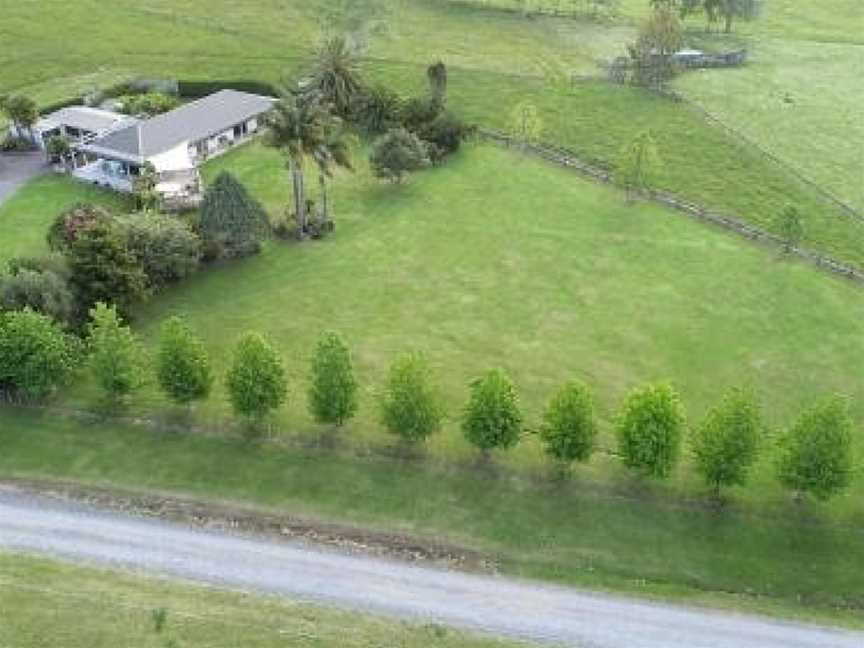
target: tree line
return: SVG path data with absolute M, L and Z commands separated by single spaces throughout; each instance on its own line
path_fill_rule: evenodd
M 72 337 L 49 318 L 30 309 L 0 314 L 0 393 L 41 401 L 82 370 L 88 371 L 112 407 L 121 405 L 154 376 L 161 390 L 176 405 L 188 407 L 209 397 L 216 380 L 206 347 L 186 321 L 174 316 L 162 324 L 157 350 L 153 359 L 114 307 L 99 302 L 90 310 L 84 338 Z M 718 498 L 725 487 L 744 486 L 760 453 L 769 447 L 767 429 L 757 396 L 748 388 L 732 388 L 697 424 L 690 426 L 679 394 L 669 384 L 649 384 L 632 391 L 624 400 L 614 418 L 617 457 L 636 474 L 666 480 L 679 463 L 687 440 L 696 470 Z M 468 398 L 458 418 L 463 436 L 488 461 L 493 452 L 512 449 L 529 433 L 537 436 L 549 458 L 566 473 L 576 463 L 587 463 L 598 449 L 598 419 L 593 391 L 581 381 L 568 381 L 552 394 L 536 427 L 527 425 L 516 386 L 506 371 L 494 368 L 468 383 Z M 848 488 L 853 477 L 853 422 L 845 399 L 833 395 L 805 409 L 780 436 L 774 448 L 775 475 L 783 487 L 824 501 Z M 419 445 L 441 431 L 448 414 L 426 355 L 411 351 L 395 358 L 377 398 L 378 420 L 387 432 L 409 445 Z M 222 383 L 233 411 L 251 430 L 257 430 L 288 398 L 288 373 L 276 348 L 261 334 L 249 331 L 236 342 Z M 342 427 L 357 415 L 359 388 L 348 343 L 334 331 L 320 335 L 309 367 L 306 397 L 309 412 L 318 424 Z

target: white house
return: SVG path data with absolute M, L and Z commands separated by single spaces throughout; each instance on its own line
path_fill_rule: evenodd
M 184 196 L 197 193 L 199 184 L 198 166 L 204 161 L 221 153 L 258 132 L 262 125 L 264 116 L 271 111 L 276 99 L 232 90 L 223 90 L 158 116 L 112 128 L 95 137 L 86 139 L 75 145 L 75 149 L 86 156 L 87 163 L 73 171 L 73 175 L 85 181 L 111 187 L 119 191 L 131 191 L 135 178 L 146 164 L 151 164 L 157 172 L 157 191 L 165 197 Z

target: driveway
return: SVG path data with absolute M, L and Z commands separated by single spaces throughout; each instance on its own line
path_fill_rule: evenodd
M 0 206 L 19 188 L 37 176 L 49 171 L 50 167 L 46 162 L 44 153 L 39 152 L 31 153 L 0 153 Z
M 730 613 L 711 611 L 537 584 L 511 579 L 467 574 L 321 550 L 309 546 L 191 528 L 152 519 L 134 518 L 0 488 L 0 549 L 48 555 L 83 563 L 124 567 L 226 587 L 290 597 L 413 620 L 428 621 L 549 644 L 587 648 L 856 648 L 864 647 L 864 634 Z

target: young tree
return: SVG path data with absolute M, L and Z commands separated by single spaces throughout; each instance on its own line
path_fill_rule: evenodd
M 429 166 L 431 162 L 427 144 L 416 135 L 402 128 L 390 131 L 376 142 L 370 156 L 370 163 L 376 176 L 387 179 L 397 184 L 401 183 L 406 174 Z
M 272 411 L 281 406 L 287 398 L 287 380 L 282 362 L 273 347 L 258 333 L 248 333 L 238 342 L 227 378 L 227 385 L 230 401 L 236 413 L 254 422 L 260 422 Z
M 504 370 L 496 369 L 470 383 L 471 394 L 462 418 L 462 429 L 466 439 L 487 457 L 492 449 L 509 449 L 518 443 L 521 434 L 523 418 L 520 412 L 516 388 Z
M 319 338 L 311 369 L 311 383 L 308 394 L 309 411 L 318 423 L 341 426 L 355 415 L 358 406 L 357 397 L 358 385 L 354 376 L 353 367 L 349 349 L 344 341 L 336 332 L 326 332 Z
M 560 388 L 550 401 L 543 418 L 539 433 L 547 454 L 563 464 L 568 465 L 575 461 L 584 462 L 588 461 L 594 449 L 597 427 L 594 412 L 593 398 L 589 389 L 581 383 L 569 382 Z
M 139 175 L 135 177 L 133 184 L 133 193 L 138 209 L 143 211 L 156 210 L 159 204 L 159 195 L 157 188 L 159 177 L 158 173 L 153 163 L 147 162 L 139 169 Z
M 0 313 L 0 394 L 12 394 L 29 399 L 41 399 L 49 395 L 68 378 L 76 364 L 78 351 L 72 338 L 68 336 L 48 317 L 26 308 L 20 311 Z
M 46 143 L 45 149 L 49 162 L 54 163 L 59 162 L 65 166 L 68 159 L 72 152 L 70 141 L 68 137 L 58 135 L 50 138 Z
M 750 468 L 757 458 L 762 427 L 760 407 L 751 393 L 742 389 L 734 389 L 723 398 L 722 402 L 709 411 L 705 419 L 693 434 L 692 443 L 697 469 L 709 485 L 713 487 L 715 496 L 719 498 L 722 486 L 745 485 Z
M 210 257 L 238 258 L 259 252 L 262 241 L 269 229 L 269 223 L 267 215 L 261 204 L 252 197 L 241 183 L 230 172 L 222 171 L 206 191 L 200 208 L 200 229 L 205 249 Z
M 663 478 L 668 477 L 678 458 L 685 424 L 685 414 L 678 395 L 672 387 L 667 385 L 649 386 L 633 391 L 626 400 L 617 421 L 617 430 L 619 454 L 628 468 L 637 469 L 652 477 Z
M 779 481 L 786 487 L 799 493 L 812 493 L 817 499 L 826 500 L 848 487 L 853 474 L 852 443 L 854 424 L 849 415 L 846 402 L 841 397 L 833 397 L 804 411 L 781 441 L 778 468 Z
M 510 117 L 510 130 L 514 137 L 522 144 L 535 144 L 540 141 L 543 133 L 543 124 L 538 110 L 534 104 L 528 101 L 521 101 L 512 111 Z
M 157 364 L 157 375 L 160 386 L 171 399 L 180 405 L 187 405 L 194 401 L 206 399 L 210 392 L 213 380 L 209 358 L 205 347 L 185 321 L 177 317 L 172 317 L 163 324 Z
M 90 367 L 97 382 L 111 401 L 115 403 L 139 389 L 145 382 L 147 366 L 147 359 L 144 348 L 130 328 L 123 324 L 116 308 L 100 302 L 90 312 L 91 321 L 88 326 L 88 344 L 90 352 Z
M 666 81 L 674 75 L 675 69 L 673 55 L 680 50 L 683 44 L 683 27 L 676 11 L 667 3 L 658 3 L 646 21 L 642 24 L 636 42 L 628 46 L 628 52 L 634 70 L 633 81 L 640 85 L 660 87 Z
M 778 216 L 776 222 L 776 229 L 784 244 L 784 249 L 787 254 L 791 253 L 793 249 L 799 245 L 805 233 L 802 219 L 798 210 L 793 206 L 787 206 Z
M 659 155 L 657 146 L 649 130 L 643 131 L 624 149 L 617 163 L 614 178 L 617 185 L 626 191 L 628 200 L 632 200 L 634 193 L 648 190 L 652 184 L 662 163 Z
M 24 131 L 28 133 L 32 140 L 32 129 L 38 120 L 39 116 L 37 105 L 31 98 L 20 95 L 4 97 L 0 104 L 0 109 L 8 118 L 13 124 L 19 136 L 23 136 Z
M 448 72 L 445 64 L 439 60 L 427 68 L 427 77 L 430 89 L 430 95 L 433 101 L 443 107 L 446 103 L 448 80 Z
M 411 443 L 421 442 L 440 430 L 444 414 L 439 395 L 432 383 L 430 367 L 424 356 L 418 353 L 411 353 L 400 356 L 391 367 L 385 390 L 381 400 L 381 420 L 386 429 L 391 433 Z

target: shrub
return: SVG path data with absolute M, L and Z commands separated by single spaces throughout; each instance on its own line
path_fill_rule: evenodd
M 231 258 L 241 257 L 256 253 L 260 250 L 261 243 L 269 230 L 268 218 L 261 204 L 254 200 L 243 185 L 230 173 L 222 171 L 211 187 L 207 187 L 200 211 L 200 232 L 209 257 L 216 258 L 220 257 Z
M 173 317 L 163 323 L 157 365 L 157 377 L 160 385 L 167 395 L 178 404 L 186 405 L 196 400 L 203 400 L 209 395 L 213 380 L 208 354 L 203 344 L 194 334 L 188 324 L 178 317 Z
M 182 280 L 196 271 L 201 257 L 201 240 L 184 221 L 172 216 L 152 213 L 143 213 L 119 218 L 118 223 L 125 235 L 127 246 L 138 261 L 147 277 L 149 285 L 154 288 L 159 288 L 176 281 Z
M 113 222 L 113 215 L 102 207 L 88 204 L 77 204 L 56 217 L 49 229 L 47 236 L 47 242 L 50 249 L 55 252 L 64 253 L 79 237 L 82 233 L 98 224 L 109 224 Z
M 376 142 L 370 156 L 370 163 L 376 176 L 387 179 L 400 184 L 406 174 L 426 167 L 431 163 L 429 153 L 428 146 L 416 135 L 400 128 L 390 131 Z
M 70 271 L 70 283 L 77 295 L 79 308 L 85 311 L 98 302 L 114 303 L 122 313 L 127 313 L 131 305 L 147 296 L 147 277 L 141 264 L 129 248 L 124 234 L 115 222 L 99 220 L 80 230 L 64 252 Z
M 343 339 L 337 333 L 325 332 L 319 340 L 312 363 L 311 384 L 308 395 L 310 412 L 318 423 L 341 425 L 355 415 L 357 408 L 357 393 L 358 387 L 354 374 L 349 350 Z
M 273 348 L 262 336 L 256 333 L 248 333 L 238 342 L 227 378 L 227 387 L 231 404 L 236 414 L 259 422 L 269 413 L 283 404 L 287 397 L 287 382 L 282 362 Z
M 853 423 L 849 415 L 847 406 L 843 399 L 834 397 L 803 412 L 795 424 L 790 428 L 781 441 L 778 474 L 780 481 L 785 487 L 801 493 L 811 493 L 820 500 L 826 500 L 845 489 L 850 483 L 853 471 L 852 460 L 852 439 Z
M 462 418 L 462 430 L 467 440 L 485 454 L 495 448 L 508 449 L 516 445 L 520 437 L 522 426 L 522 416 L 520 412 L 516 389 L 509 377 L 503 370 L 497 369 L 471 382 L 471 395 Z
M 108 398 L 115 402 L 139 389 L 145 382 L 147 362 L 144 348 L 129 327 L 123 324 L 116 308 L 100 302 L 90 311 L 91 322 L 88 326 L 88 342 L 90 353 L 90 367 L 97 382 Z
M 444 109 L 442 104 L 431 97 L 415 97 L 409 99 L 403 104 L 401 114 L 401 122 L 403 127 L 410 132 L 417 132 L 440 116 Z
M 75 298 L 65 279 L 51 271 L 40 272 L 27 269 L 19 269 L 14 274 L 0 275 L 0 310 L 21 310 L 27 308 L 47 316 L 59 323 L 70 324 L 74 321 L 76 310 Z
M 617 422 L 617 428 L 619 452 L 627 467 L 640 470 L 653 477 L 664 478 L 668 476 L 678 459 L 682 435 L 685 423 L 685 415 L 677 393 L 668 385 L 646 387 L 632 392 L 626 401 Z
M 417 133 L 420 137 L 431 145 L 430 151 L 433 161 L 438 162 L 448 155 L 458 152 L 463 141 L 473 133 L 474 129 L 450 112 L 446 111 L 439 115 L 431 122 L 423 126 Z
M 776 230 L 783 242 L 785 252 L 789 253 L 800 244 L 805 234 L 803 222 L 799 211 L 793 206 L 787 206 L 777 217 L 775 224 Z
M 40 399 L 46 397 L 66 380 L 75 366 L 78 352 L 73 338 L 67 335 L 48 317 L 26 308 L 21 311 L 0 314 L 0 391 L 30 399 Z
M 549 456 L 560 462 L 568 464 L 574 461 L 584 462 L 588 460 L 593 452 L 597 429 L 594 413 L 593 398 L 588 388 L 580 383 L 571 382 L 564 385 L 553 397 L 546 410 L 540 430 L 540 437 Z
M 158 92 L 148 92 L 141 94 L 132 94 L 119 97 L 120 107 L 120 112 L 130 115 L 138 115 L 155 116 L 172 110 L 180 105 L 180 100 L 176 97 Z
M 385 390 L 381 400 L 381 420 L 386 429 L 392 434 L 412 443 L 421 442 L 441 429 L 443 411 L 437 391 L 432 384 L 429 366 L 424 356 L 415 352 L 399 357 L 391 366 Z
M 382 84 L 368 89 L 358 97 L 353 109 L 354 119 L 365 132 L 371 135 L 381 135 L 391 129 L 399 126 L 402 112 L 402 101 L 399 95 Z
M 710 411 L 701 425 L 694 433 L 692 441 L 698 471 L 709 485 L 713 486 L 715 495 L 719 496 L 722 486 L 744 485 L 749 471 L 758 454 L 760 433 L 762 428 L 760 408 L 750 392 L 740 389 L 735 389 L 725 396 L 721 403 Z

